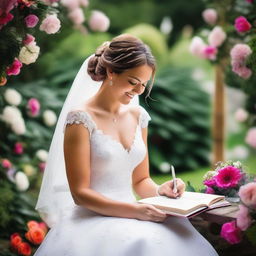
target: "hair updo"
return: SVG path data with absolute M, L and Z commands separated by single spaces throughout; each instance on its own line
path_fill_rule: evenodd
M 87 72 L 93 80 L 98 81 L 102 81 L 106 79 L 107 75 L 106 68 L 110 69 L 115 73 L 119 74 L 129 69 L 141 66 L 146 64 L 151 67 L 153 71 L 152 76 L 152 82 L 148 89 L 150 93 L 152 87 L 154 79 L 156 64 L 155 59 L 152 54 L 150 48 L 139 39 L 131 35 L 127 34 L 123 34 L 114 38 L 110 41 L 105 42 L 100 46 L 97 49 L 94 56 L 89 59 Z

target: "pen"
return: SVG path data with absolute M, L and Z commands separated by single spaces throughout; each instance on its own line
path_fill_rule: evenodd
M 171 170 L 173 182 L 173 192 L 176 193 L 177 193 L 177 183 L 176 179 L 175 172 L 173 165 L 171 165 Z

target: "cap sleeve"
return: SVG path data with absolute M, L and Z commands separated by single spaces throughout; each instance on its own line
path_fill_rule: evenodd
M 152 119 L 151 118 L 147 111 L 141 106 L 139 106 L 140 108 L 140 112 L 139 123 L 141 128 L 145 128 L 148 126 L 148 122 Z
M 68 124 L 72 125 L 73 124 L 83 124 L 88 130 L 90 135 L 90 137 L 92 132 L 95 127 L 95 126 L 89 115 L 85 112 L 80 110 L 76 110 L 74 111 L 70 111 L 67 115 L 67 117 L 64 126 L 63 131 L 65 131 L 65 129 Z

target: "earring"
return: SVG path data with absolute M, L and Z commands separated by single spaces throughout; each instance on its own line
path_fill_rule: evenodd
M 109 82 L 109 86 L 113 86 L 113 83 L 112 78 Z

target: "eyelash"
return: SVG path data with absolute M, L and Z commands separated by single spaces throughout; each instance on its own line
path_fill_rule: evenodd
M 138 83 L 134 83 L 131 81 L 129 81 L 130 84 L 134 86 L 138 85 L 136 84 Z M 143 87 L 146 87 L 146 85 L 142 84 Z

